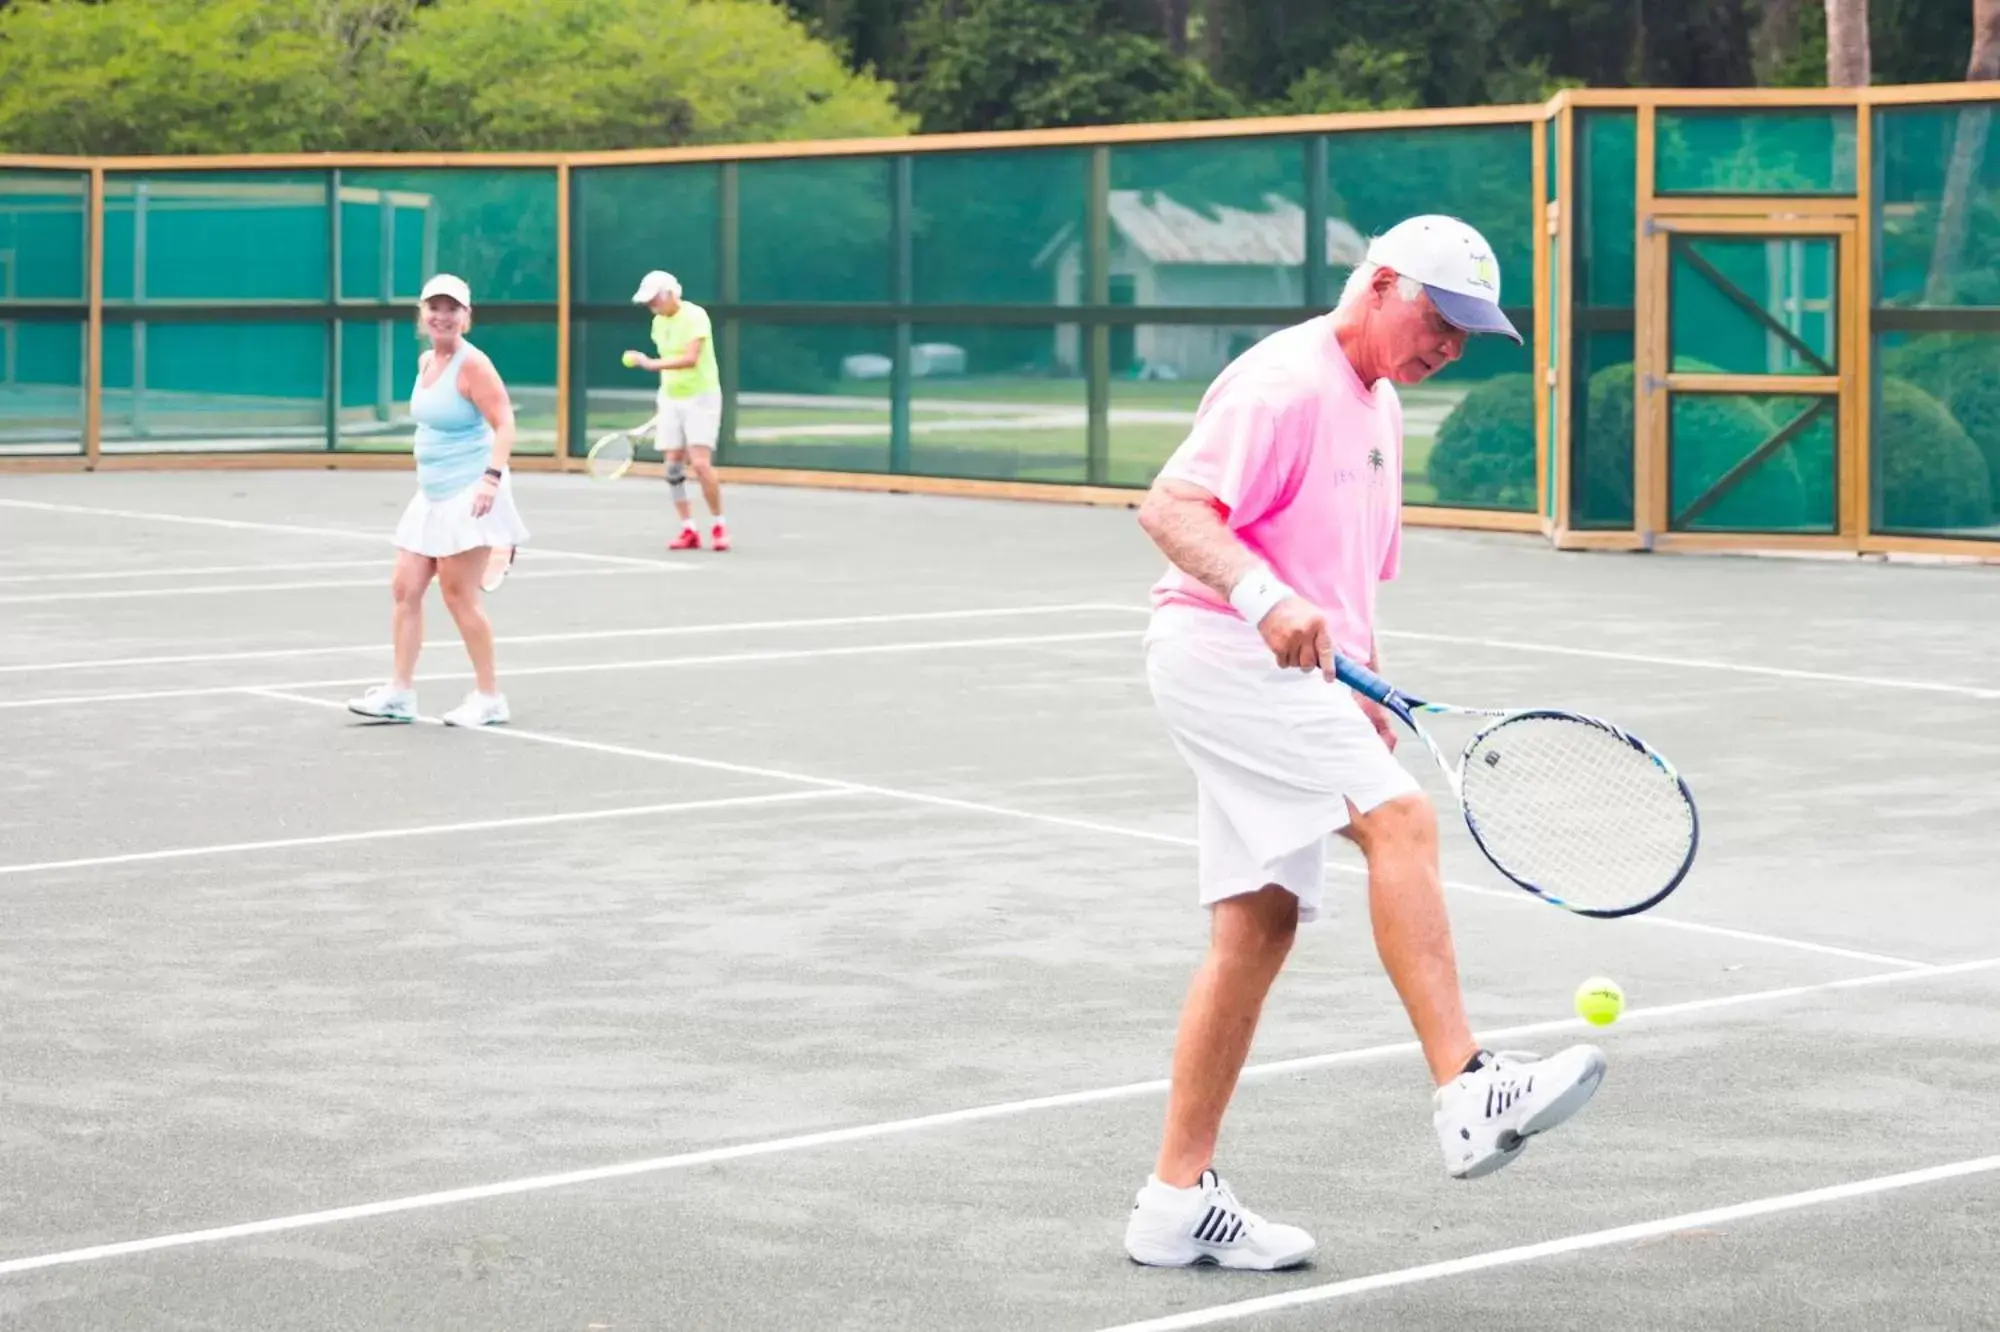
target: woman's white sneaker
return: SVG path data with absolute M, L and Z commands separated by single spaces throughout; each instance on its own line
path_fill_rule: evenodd
M 1582 1109 L 1594 1095 L 1606 1071 L 1606 1058 L 1598 1047 L 1577 1044 L 1546 1058 L 1519 1052 L 1481 1053 L 1481 1063 L 1435 1091 L 1433 1120 L 1451 1177 L 1463 1179 L 1482 1177 L 1507 1165 L 1525 1148 L 1528 1138 L 1558 1126 Z
M 371 686 L 361 697 L 349 700 L 347 706 L 350 711 L 362 716 L 393 722 L 414 722 L 417 714 L 417 697 L 413 688 L 398 688 L 391 684 Z
M 1300 1264 L 1312 1253 L 1316 1242 L 1301 1228 L 1268 1221 L 1242 1206 L 1226 1183 L 1212 1169 L 1204 1171 L 1196 1185 L 1185 1189 L 1168 1186 L 1152 1175 L 1136 1196 L 1125 1236 L 1126 1251 L 1134 1261 L 1150 1266 L 1185 1266 L 1208 1263 L 1234 1269 L 1275 1270 Z
M 474 727 L 508 722 L 510 718 L 508 707 L 503 695 L 495 694 L 488 695 L 475 691 L 467 696 L 461 704 L 444 714 L 442 719 L 445 724 L 452 726 Z

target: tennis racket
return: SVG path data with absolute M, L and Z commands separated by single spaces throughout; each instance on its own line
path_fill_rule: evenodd
M 1613 918 L 1641 913 L 1662 901 L 1682 882 L 1695 860 L 1700 822 L 1690 789 L 1671 763 L 1640 739 L 1602 719 L 1560 709 L 1485 709 L 1430 702 L 1403 693 L 1364 665 L 1336 656 L 1339 681 L 1390 710 L 1418 736 L 1443 772 L 1479 849 L 1507 879 L 1551 904 L 1588 917 Z M 1491 719 L 1466 742 L 1455 768 L 1415 714 L 1449 714 Z
M 498 591 L 506 579 L 517 554 L 517 547 L 510 546 L 505 548 L 495 547 L 490 549 L 487 563 L 481 577 L 480 585 L 483 591 L 490 593 Z
M 630 431 L 617 431 L 602 437 L 593 444 L 587 454 L 586 469 L 591 478 L 603 481 L 615 480 L 624 475 L 633 462 L 635 454 L 633 435 Z

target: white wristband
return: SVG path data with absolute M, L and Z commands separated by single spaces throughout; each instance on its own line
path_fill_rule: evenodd
M 1255 626 L 1279 603 L 1295 595 L 1293 590 L 1275 577 L 1267 567 L 1259 563 L 1243 575 L 1230 591 L 1230 602 L 1250 625 Z

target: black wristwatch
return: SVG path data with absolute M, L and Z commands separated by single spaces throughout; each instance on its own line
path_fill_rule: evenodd
M 504 474 L 502 470 L 497 468 L 489 467 L 485 469 L 484 475 L 495 479 L 496 481 L 504 479 Z

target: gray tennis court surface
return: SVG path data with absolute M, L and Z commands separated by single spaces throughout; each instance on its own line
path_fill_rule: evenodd
M 485 732 L 363 725 L 340 705 L 386 672 L 388 533 L 411 488 L 407 474 L 130 473 L 0 479 L 0 1151 L 0 1316 L 21 1327 L 524 1329 L 1311 1327 L 1972 1327 L 1999 1323 L 2000 1170 L 1993 1107 L 1999 1056 L 2000 568 L 1556 554 L 1530 538 L 1410 531 L 1404 580 L 1385 592 L 1386 671 L 1418 693 L 1470 702 L 1561 703 L 1619 718 L 1682 764 L 1704 815 L 1702 856 L 1686 886 L 1645 918 L 1586 922 L 1506 888 L 1446 818 L 1451 904 L 1474 1024 L 1496 1047 L 1544 1049 L 1579 1038 L 1568 997 L 1592 973 L 1621 980 L 1633 1007 L 1603 1033 L 1611 1075 L 1587 1113 L 1487 1181 L 1449 1182 L 1430 1129 L 1427 1078 L 1374 950 L 1351 851 L 1274 994 L 1218 1162 L 1251 1207 L 1317 1234 L 1314 1264 L 1279 1275 L 1136 1269 L 1120 1248 L 1125 1211 L 1152 1162 L 1174 1020 L 1206 923 L 1193 901 L 1192 785 L 1153 717 L 1140 670 L 1144 593 L 1160 564 L 1126 511 L 733 487 L 734 551 L 670 557 L 662 485 L 529 476 L 517 483 L 535 541 L 492 606 L 514 726 Z M 420 690 L 433 716 L 470 688 L 464 655 L 434 593 Z M 1444 788 L 1413 741 L 1400 752 L 1436 798 Z

